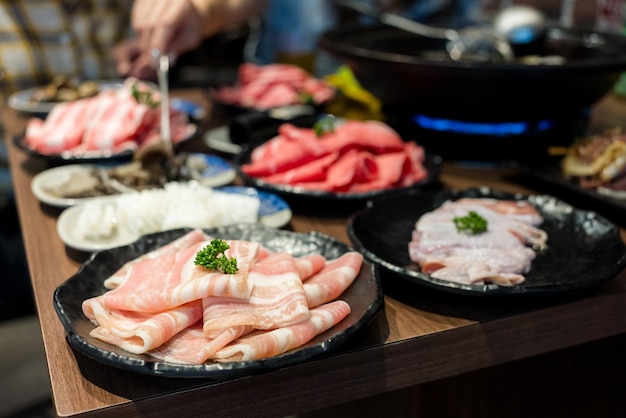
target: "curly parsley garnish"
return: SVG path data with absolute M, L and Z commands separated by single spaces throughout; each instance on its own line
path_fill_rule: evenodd
M 320 137 L 327 133 L 331 133 L 335 131 L 335 117 L 332 115 L 326 115 L 321 118 L 313 125 L 313 129 L 317 137 Z
M 231 247 L 224 241 L 219 239 L 214 239 L 206 246 L 197 253 L 194 263 L 196 265 L 202 266 L 210 270 L 218 270 L 227 274 L 235 274 L 238 270 L 236 258 L 226 258 L 225 251 Z
M 469 211 L 468 216 L 456 217 L 453 220 L 457 230 L 457 232 L 466 232 L 472 234 L 478 234 L 487 231 L 487 220 L 474 211 Z
M 136 83 L 131 85 L 131 94 L 137 101 L 139 103 L 145 104 L 153 108 L 157 107 L 161 103 L 153 98 L 153 94 L 150 90 L 144 91 L 140 91 L 137 87 Z

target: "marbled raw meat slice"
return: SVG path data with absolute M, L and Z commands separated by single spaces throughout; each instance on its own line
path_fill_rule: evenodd
M 337 126 L 333 132 L 322 136 L 320 140 L 326 145 L 327 152 L 338 151 L 344 151 L 351 148 L 358 148 L 364 150 L 370 151 L 375 154 L 381 154 L 391 152 L 403 151 L 405 144 L 397 132 L 388 125 L 381 121 L 348 121 Z
M 546 246 L 547 234 L 532 224 L 542 221 L 539 212 L 527 202 L 505 201 L 494 199 L 469 198 L 446 202 L 437 209 L 422 216 L 416 223 L 408 249 L 411 260 L 419 264 L 424 272 L 434 277 L 464 283 L 476 283 L 493 282 L 503 285 L 513 285 L 524 281 L 524 274 L 528 272 L 536 253 L 526 245 Z M 456 229 L 453 218 L 465 216 L 472 210 L 488 221 L 487 231 L 477 234 L 460 233 Z
M 352 283 L 359 272 L 362 264 L 363 256 L 357 252 L 349 252 L 335 259 L 326 261 L 324 257 L 318 254 L 313 254 L 294 258 L 301 278 L 304 282 L 303 288 L 305 292 L 309 309 L 313 308 L 332 301 L 344 292 Z M 200 364 L 212 358 L 218 350 L 240 337 L 248 334 L 255 329 L 248 325 L 232 326 L 216 332 L 213 338 L 208 338 L 204 333 L 202 326 L 202 320 L 192 326 L 185 329 L 161 346 L 148 353 L 161 360 L 176 363 Z
M 341 155 L 333 165 L 328 168 L 327 173 L 327 181 L 331 190 L 347 190 L 352 184 L 361 183 L 367 183 L 376 179 L 378 173 L 378 169 L 373 155 L 367 151 L 362 151 L 355 149 L 351 149 Z
M 308 162 L 327 154 L 327 152 L 317 138 L 315 133 L 312 129 L 304 128 L 298 128 L 291 124 L 284 124 L 279 127 L 279 134 L 275 137 L 254 149 L 251 154 L 251 159 L 250 163 L 242 165 L 242 171 L 249 175 L 254 177 L 265 176 L 290 169 Z
M 350 312 L 350 306 L 342 300 L 337 300 L 318 307 L 311 310 L 310 318 L 297 324 L 268 331 L 256 331 L 238 339 L 220 350 L 214 355 L 214 360 L 219 362 L 248 361 L 261 359 L 276 356 L 303 345 L 321 333 L 331 328 L 345 318 Z
M 201 364 L 214 357 L 215 353 L 228 344 L 236 340 L 242 336 L 248 334 L 254 330 L 251 326 L 235 326 L 227 328 L 223 330 L 213 338 L 206 337 L 203 330 L 202 320 L 185 329 L 163 344 L 147 353 L 148 354 L 160 360 L 171 363 L 182 364 Z
M 339 157 L 339 152 L 322 156 L 319 158 L 288 170 L 263 177 L 263 180 L 269 183 L 279 184 L 296 185 L 304 182 L 325 181 L 327 176 L 326 172 L 332 164 L 336 162 Z
M 98 326 L 90 331 L 90 335 L 101 340 L 120 347 L 132 353 L 141 354 L 160 346 L 184 329 L 199 321 L 202 317 L 202 310 L 201 301 L 197 300 L 169 310 L 154 314 L 141 313 L 107 308 L 103 303 L 106 293 L 99 296 L 85 300 L 82 305 L 83 313 Z
M 260 244 L 246 241 L 226 240 L 230 247 L 224 254 L 237 259 L 238 273 L 228 274 L 194 265 L 195 255 L 211 241 L 201 242 L 175 252 L 168 252 L 157 258 L 142 258 L 130 266 L 132 270 L 127 280 L 114 289 L 106 293 L 104 303 L 108 308 L 146 312 L 160 312 L 188 302 L 210 296 L 245 299 L 249 297 L 253 286 L 247 274 L 257 260 L 260 250 Z
M 308 318 L 310 314 L 306 297 L 296 264 L 293 256 L 287 253 L 281 252 L 272 254 L 256 263 L 250 270 L 248 279 L 252 284 L 252 291 L 247 299 L 236 300 L 216 297 L 205 297 L 203 301 L 204 317 L 204 333 L 209 337 L 213 337 L 215 332 L 231 326 L 250 325 L 257 329 L 270 329 L 298 323 Z
M 25 142 L 31 148 L 43 154 L 59 154 L 63 152 L 74 148 L 81 144 L 84 132 L 84 125 L 82 123 L 89 113 L 89 108 L 93 100 L 90 98 L 66 103 L 60 103 L 54 106 L 48 115 L 45 120 L 34 118 L 29 119 L 25 134 Z
M 116 288 L 128 279 L 133 272 L 133 265 L 142 260 L 149 259 L 157 259 L 169 253 L 174 253 L 188 248 L 193 245 L 210 239 L 211 238 L 200 229 L 193 229 L 171 242 L 147 253 L 126 263 L 112 275 L 105 279 L 104 286 L 109 290 Z
M 360 272 L 363 262 L 363 255 L 355 251 L 350 251 L 333 260 L 329 260 L 324 268 L 310 278 L 304 281 L 303 285 L 307 299 L 309 308 L 313 308 L 336 299 L 351 285 Z

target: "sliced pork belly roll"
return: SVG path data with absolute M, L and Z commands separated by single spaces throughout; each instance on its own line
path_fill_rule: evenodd
M 120 347 L 131 353 L 140 354 L 160 346 L 170 339 L 175 335 L 200 320 L 202 316 L 202 307 L 200 301 L 196 301 L 156 314 L 142 313 L 112 309 L 107 308 L 103 303 L 104 295 L 83 301 L 82 307 L 86 316 L 98 326 L 90 332 L 91 336 Z
M 249 280 L 252 285 L 252 290 L 248 299 L 233 300 L 229 298 L 209 297 L 203 299 L 204 319 L 204 331 L 208 338 L 227 327 L 242 325 L 250 325 L 257 329 L 271 329 L 290 325 L 307 320 L 310 314 L 306 297 L 298 270 L 293 256 L 286 253 L 275 253 L 257 262 L 249 272 Z
M 108 308 L 144 312 L 160 312 L 204 297 L 215 296 L 245 299 L 249 297 L 252 290 L 252 283 L 248 279 L 248 272 L 258 258 L 261 245 L 252 242 L 231 240 L 226 242 L 231 246 L 224 254 L 229 258 L 236 258 L 239 271 L 233 274 L 226 274 L 218 271 L 208 270 L 194 263 L 196 254 L 211 241 L 204 241 L 194 244 L 189 247 L 166 252 L 155 258 L 145 257 L 136 260 L 121 269 L 127 269 L 128 278 L 119 286 L 105 294 L 104 303 Z
M 342 300 L 337 300 L 313 309 L 308 320 L 290 326 L 268 331 L 257 331 L 240 338 L 233 343 L 228 345 L 216 353 L 214 360 L 220 362 L 245 361 L 256 360 L 278 355 L 304 344 L 341 321 L 350 313 L 350 306 Z

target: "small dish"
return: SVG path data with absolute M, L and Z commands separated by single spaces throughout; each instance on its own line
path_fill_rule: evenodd
M 79 204 L 64 210 L 58 218 L 57 231 L 61 239 L 67 246 L 80 251 L 91 252 L 127 245 L 140 238 L 138 234 L 123 224 L 120 220 L 116 221 L 117 232 L 106 238 L 91 239 L 84 237 L 79 233 L 78 222 L 85 211 L 85 204 Z M 259 204 L 258 223 L 265 226 L 279 228 L 287 224 L 291 220 L 292 214 L 290 207 L 283 199 L 276 195 L 241 186 L 232 186 L 230 187 L 218 188 L 214 190 L 232 194 L 249 196 L 258 198 Z M 93 199 L 89 204 L 98 204 L 102 208 L 108 206 L 115 206 L 120 196 L 107 196 Z
M 104 170 L 115 167 L 118 164 L 69 164 L 48 169 L 37 174 L 33 179 L 31 183 L 31 189 L 33 193 L 41 202 L 51 206 L 65 208 L 94 199 L 94 197 L 76 198 L 65 198 L 54 193 L 53 189 L 60 186 L 70 180 L 74 175 L 87 174 L 97 169 Z M 201 184 L 208 187 L 217 187 L 226 185 L 232 183 L 236 176 L 236 172 L 232 165 L 225 160 L 217 156 L 207 154 L 195 153 L 189 153 L 196 158 L 202 158 L 206 164 L 206 168 L 198 174 L 202 177 L 197 181 Z

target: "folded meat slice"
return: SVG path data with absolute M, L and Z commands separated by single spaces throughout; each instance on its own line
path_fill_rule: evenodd
M 253 285 L 249 298 L 238 300 L 215 297 L 207 297 L 203 299 L 204 319 L 204 332 L 208 337 L 212 337 L 225 328 L 233 326 L 250 325 L 257 329 L 270 329 L 286 326 L 306 320 L 310 315 L 307 301 L 300 276 L 293 256 L 287 253 L 273 253 L 256 263 L 249 272 L 249 280 Z
M 538 247 L 545 247 L 547 240 L 547 233 L 536 226 L 542 221 L 541 215 L 532 205 L 524 201 L 503 200 L 482 198 L 466 198 L 455 201 L 447 201 L 437 209 L 424 215 L 416 222 L 408 248 L 410 259 L 419 264 L 423 272 L 439 279 L 468 284 L 495 283 L 508 286 L 522 283 L 525 279 L 524 274 L 529 271 L 536 254 L 529 246 Z M 465 217 L 471 211 L 475 212 L 487 221 L 487 230 L 477 234 L 473 234 L 457 231 L 454 221 L 455 217 Z
M 323 269 L 304 282 L 304 288 L 308 303 L 309 308 L 313 308 L 338 298 L 353 282 L 358 275 L 361 269 L 363 261 L 363 255 L 355 251 L 350 251 L 333 260 L 329 260 Z
M 141 260 L 150 259 L 157 259 L 170 253 L 175 253 L 184 249 L 188 248 L 193 245 L 210 239 L 211 238 L 200 229 L 194 229 L 175 240 L 126 263 L 112 275 L 105 279 L 104 283 L 104 287 L 110 290 L 115 288 L 127 280 L 134 271 L 132 267 Z
M 304 282 L 303 288 L 306 295 L 309 309 L 313 308 L 332 301 L 342 294 L 352 283 L 359 272 L 362 264 L 363 256 L 357 252 L 349 252 L 333 260 L 326 261 L 325 257 L 315 254 L 294 258 L 301 278 Z M 189 328 L 185 329 L 161 346 L 149 353 L 153 356 L 162 360 L 177 363 L 200 364 L 213 358 L 218 350 L 241 337 L 255 331 L 251 325 L 239 325 L 213 331 L 214 337 L 207 337 L 202 328 L 202 320 Z
M 213 359 L 219 362 L 248 361 L 266 358 L 281 354 L 306 343 L 321 333 L 329 329 L 344 319 L 350 312 L 350 306 L 342 300 L 337 300 L 311 310 L 310 318 L 297 324 L 268 331 L 256 331 L 240 338 L 217 352 Z
M 160 346 L 182 330 L 199 321 L 202 316 L 202 306 L 199 300 L 165 311 L 155 314 L 140 313 L 107 308 L 103 303 L 104 294 L 84 301 L 82 307 L 84 314 L 98 326 L 90 331 L 90 335 L 101 340 L 120 347 L 129 352 L 137 354 L 141 354 Z
M 209 338 L 205 335 L 203 330 L 202 321 L 199 321 L 183 330 L 171 339 L 160 346 L 148 352 L 149 355 L 166 362 L 181 364 L 201 364 L 214 357 L 215 353 L 231 342 L 236 340 L 240 337 L 248 334 L 254 330 L 251 326 L 235 326 L 227 328 L 218 333 L 214 338 Z
M 247 275 L 259 256 L 260 244 L 248 241 L 226 240 L 230 247 L 224 254 L 229 258 L 237 258 L 238 271 L 233 274 L 226 274 L 216 270 L 209 270 L 194 263 L 196 254 L 211 242 L 204 241 L 194 244 L 189 247 L 166 252 L 155 258 L 141 258 L 121 268 L 126 269 L 127 279 L 114 289 L 105 294 L 104 303 L 108 308 L 145 312 L 161 312 L 194 300 L 212 296 L 247 299 L 252 291 L 252 284 Z

